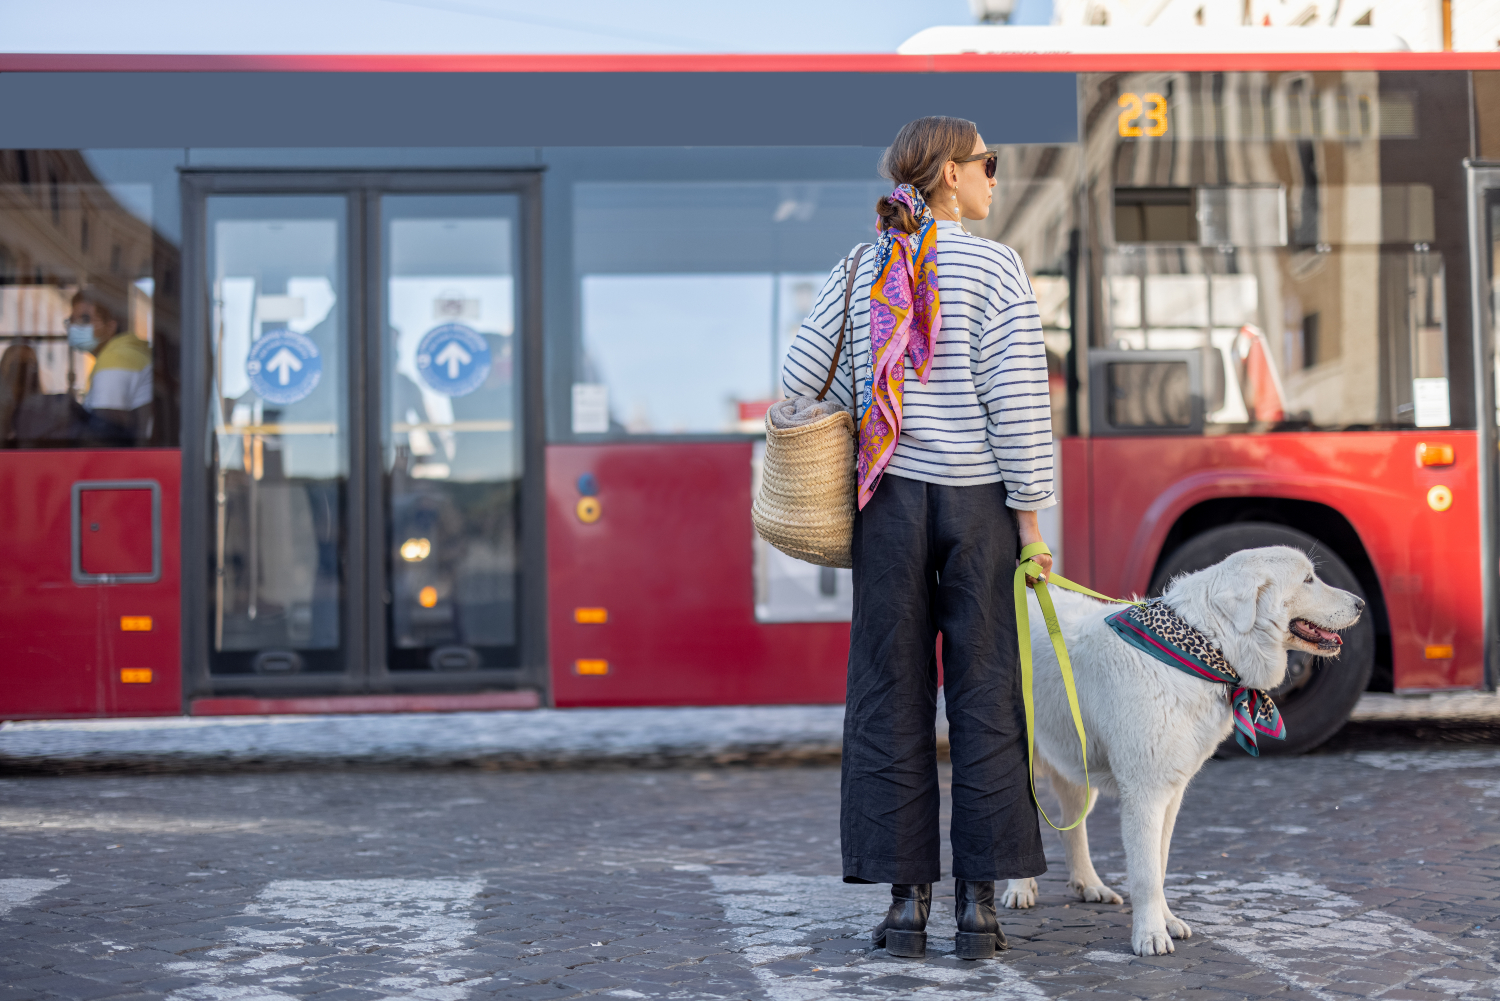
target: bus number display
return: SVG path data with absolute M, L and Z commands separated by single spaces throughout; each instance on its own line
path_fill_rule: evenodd
M 1120 137 L 1132 138 L 1144 136 L 1157 137 L 1164 135 L 1169 128 L 1167 101 L 1160 93 L 1139 94 L 1127 92 L 1121 94 L 1116 104 L 1122 109 L 1118 118 L 1118 133 Z M 1144 112 L 1144 125 L 1140 123 Z

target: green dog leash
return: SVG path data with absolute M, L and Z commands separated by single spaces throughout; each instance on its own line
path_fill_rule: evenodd
M 1078 827 L 1088 810 L 1087 798 L 1081 816 L 1066 827 L 1059 827 L 1048 818 L 1036 794 L 1034 777 L 1035 711 L 1033 684 L 1033 664 L 1026 593 L 1028 576 L 1035 576 L 1034 587 L 1059 664 L 1070 709 L 1079 740 L 1084 769 L 1085 788 L 1088 784 L 1086 737 L 1070 661 L 1047 583 L 1108 602 L 1137 605 L 1142 602 L 1111 598 L 1055 574 L 1049 574 L 1049 581 L 1042 581 L 1043 568 L 1032 559 L 1038 555 L 1052 555 L 1045 543 L 1038 542 L 1025 546 L 1020 553 L 1020 564 L 1015 572 L 1014 585 L 1018 639 L 1027 735 L 1028 767 L 1032 795 L 1043 817 L 1055 830 L 1066 831 Z

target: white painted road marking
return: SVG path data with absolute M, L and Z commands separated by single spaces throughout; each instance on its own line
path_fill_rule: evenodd
M 20 807 L 7 810 L 0 818 L 0 831 L 86 831 L 110 834 L 130 835 L 246 833 L 272 830 L 284 834 L 338 835 L 344 833 L 343 829 L 320 821 L 217 816 L 205 814 L 186 816 L 148 812 L 115 811 L 97 808 Z
M 1382 912 L 1297 874 L 1273 874 L 1242 882 L 1217 873 L 1176 876 L 1166 890 L 1175 913 L 1195 928 L 1194 943 L 1213 943 L 1238 953 L 1291 986 L 1324 1001 L 1347 1001 L 1349 989 L 1429 991 L 1459 998 L 1500 986 L 1500 965 L 1489 959 L 1489 942 L 1478 942 L 1473 949 L 1423 931 L 1402 918 Z M 735 946 L 750 962 L 769 1001 L 821 1001 L 856 986 L 882 989 L 881 977 L 901 976 L 900 996 L 929 1001 L 972 999 L 981 987 L 987 996 L 1041 1001 L 1046 977 L 1018 970 L 1008 958 L 969 964 L 952 958 L 953 923 L 950 907 L 934 907 L 929 928 L 929 961 L 864 960 L 868 932 L 883 914 L 886 888 L 843 884 L 838 878 L 775 874 L 756 877 L 712 876 L 717 899 L 736 932 Z M 829 950 L 844 947 L 847 964 L 782 977 L 768 965 L 802 957 L 818 947 L 826 964 Z M 1095 949 L 1076 957 L 1081 963 L 1066 973 L 1098 973 L 1099 967 L 1136 962 L 1123 941 L 1119 952 Z M 1374 963 L 1387 971 L 1407 967 L 1399 984 L 1368 985 L 1359 975 Z M 1476 959 L 1484 962 L 1490 972 L 1474 968 Z
M 1500 780 L 1488 779 L 1472 779 L 1463 781 L 1465 786 L 1484 790 L 1483 796 L 1487 798 L 1500 798 Z
M 1500 768 L 1500 751 L 1462 750 L 1438 750 L 1433 751 L 1381 752 L 1365 752 L 1354 755 L 1354 760 L 1366 765 L 1385 770 L 1429 772 L 1455 769 L 1478 768 Z
M 471 903 L 484 885 L 479 879 L 387 879 L 355 880 L 279 880 L 268 884 L 243 913 L 255 922 L 231 929 L 231 945 L 201 954 L 205 959 L 168 964 L 169 971 L 199 983 L 172 993 L 173 1001 L 287 1001 L 298 996 L 275 988 L 303 985 L 307 974 L 327 973 L 295 954 L 310 946 L 335 949 L 340 955 L 396 954 L 395 964 L 406 969 L 375 982 L 395 997 L 430 1001 L 461 1001 L 472 985 L 488 979 L 467 980 L 465 940 L 477 931 Z
M 1168 886 L 1166 892 L 1175 914 L 1192 925 L 1195 933 L 1244 955 L 1289 984 L 1325 1001 L 1346 1001 L 1349 993 L 1322 990 L 1333 982 L 1346 988 L 1360 981 L 1359 973 L 1376 960 L 1386 972 L 1404 964 L 1408 969 L 1400 984 L 1382 986 L 1375 994 L 1390 989 L 1426 990 L 1460 996 L 1467 992 L 1500 985 L 1500 979 L 1486 974 L 1479 982 L 1443 974 L 1475 973 L 1455 967 L 1458 960 L 1485 959 L 1494 974 L 1500 974 L 1500 966 L 1488 960 L 1488 945 L 1480 954 L 1421 930 L 1399 917 L 1368 908 L 1361 902 L 1294 873 L 1267 875 L 1257 880 L 1242 882 L 1213 873 L 1201 873 L 1187 885 Z M 1107 958 L 1107 953 L 1090 953 L 1088 958 Z
M 735 945 L 749 960 L 770 1001 L 822 1001 L 857 984 L 879 988 L 880 977 L 902 976 L 901 996 L 928 1001 L 972 1001 L 977 997 L 1040 1001 L 1048 996 L 1002 960 L 967 962 L 952 958 L 954 923 L 949 907 L 934 907 L 928 929 L 928 961 L 859 961 L 868 946 L 868 933 L 881 918 L 889 900 L 886 886 L 845 884 L 836 876 L 809 877 L 787 874 L 759 876 L 714 875 L 712 880 L 718 902 L 736 931 Z M 838 948 L 842 937 L 850 965 L 781 977 L 766 964 L 802 957 L 814 948 Z M 927 983 L 910 984 L 904 978 Z
M 36 897 L 54 888 L 65 884 L 68 880 L 62 879 L 0 878 L 0 915 L 5 915 L 15 907 L 26 904 Z

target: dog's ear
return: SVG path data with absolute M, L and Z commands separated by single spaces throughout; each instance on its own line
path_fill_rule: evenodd
M 1242 635 L 1251 632 L 1257 619 L 1260 603 L 1274 583 L 1266 573 L 1238 572 L 1221 572 L 1210 600 L 1216 612 L 1229 623 L 1236 634 Z

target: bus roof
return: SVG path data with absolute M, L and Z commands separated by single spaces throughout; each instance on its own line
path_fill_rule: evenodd
M 1191 28 L 967 25 L 931 27 L 916 34 L 897 47 L 901 55 L 1032 53 L 1103 54 L 1130 52 L 1169 53 L 1292 53 L 1405 52 L 1411 47 L 1397 34 L 1371 27 L 1327 28 L 1276 27 L 1256 28 L 1195 27 Z

